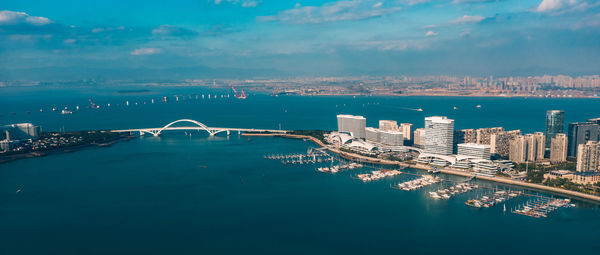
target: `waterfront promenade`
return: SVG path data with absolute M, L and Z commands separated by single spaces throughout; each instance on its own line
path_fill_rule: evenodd
M 536 190 L 549 192 L 590 201 L 600 203 L 600 197 L 580 192 L 551 187 L 539 184 L 526 182 L 500 177 L 477 176 L 468 172 L 456 170 L 447 167 L 445 168 L 439 168 L 440 172 L 447 174 L 465 177 L 475 177 L 476 179 L 523 187 Z M 410 164 L 403 162 L 389 160 L 370 157 L 348 152 L 342 151 L 334 147 L 325 144 L 316 138 L 311 136 L 288 134 L 276 134 L 266 133 L 262 134 L 256 133 L 244 133 L 243 136 L 265 136 L 280 137 L 296 139 L 305 139 L 310 140 L 316 144 L 344 158 L 354 160 L 376 164 L 387 165 L 392 165 L 406 167 L 423 170 L 428 170 L 432 167 L 422 164 Z

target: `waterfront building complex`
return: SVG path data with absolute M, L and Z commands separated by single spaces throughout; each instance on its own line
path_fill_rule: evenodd
M 386 130 L 378 129 L 370 127 L 366 127 L 366 141 L 379 144 L 390 146 L 400 146 L 404 145 L 404 140 L 403 133 L 401 132 L 390 130 Z
M 566 134 L 562 133 L 557 133 L 554 138 L 551 139 L 550 154 L 550 161 L 554 163 L 558 162 L 562 162 L 566 161 L 567 157 L 567 152 L 568 140 Z
M 357 138 L 366 139 L 365 127 L 366 129 L 366 118 L 361 116 L 347 115 L 337 115 L 338 129 L 339 132 L 346 132 L 350 133 L 353 137 Z
M 40 132 L 40 127 L 36 126 L 31 123 L 19 123 L 17 124 L 12 124 L 8 125 L 0 126 L 0 137 L 3 140 L 9 140 L 7 141 L 16 140 L 22 140 L 39 138 Z
M 510 160 L 517 163 L 523 163 L 527 161 L 527 143 L 524 136 L 520 135 L 519 135 L 510 140 L 509 160 Z
M 380 130 L 379 133 L 379 143 L 390 146 L 400 146 L 404 145 L 404 139 L 403 134 L 402 132 L 394 131 Z
M 401 123 L 400 127 L 399 127 L 401 132 L 403 133 L 405 141 L 406 140 L 412 140 L 411 133 L 412 135 L 412 128 L 413 124 L 409 123 Z
M 477 134 L 475 130 L 476 129 L 461 129 L 463 130 L 458 130 L 454 131 L 454 142 L 458 144 L 463 143 L 477 143 Z
M 545 141 L 544 134 L 540 132 L 536 132 L 535 134 L 518 135 L 511 140 L 510 141 L 509 159 L 514 162 L 521 163 L 540 160 L 544 158 L 544 152 L 545 150 L 544 145 Z
M 510 144 L 511 140 L 515 139 L 516 137 L 521 135 L 521 130 L 513 130 L 511 131 L 505 131 L 497 133 L 491 135 L 490 138 L 491 153 L 499 155 L 500 157 L 507 158 L 509 157 L 510 149 Z
M 444 116 L 425 117 L 425 141 L 424 152 L 426 153 L 444 155 L 451 155 L 453 152 L 453 146 L 454 124 L 454 120 L 448 118 Z
M 379 120 L 379 129 L 385 131 L 396 131 L 398 130 L 398 126 L 396 121 L 390 120 Z
M 570 123 L 568 126 L 568 156 L 573 157 L 577 157 L 578 147 L 580 144 L 584 144 L 589 141 L 600 141 L 600 124 L 592 122 L 578 122 L 576 123 Z
M 548 110 L 546 114 L 546 128 L 545 132 L 546 136 L 545 141 L 545 147 L 551 147 L 551 140 L 557 135 L 555 134 L 564 133 L 564 119 L 565 115 L 564 111 L 560 110 Z
M 494 127 L 492 128 L 480 128 L 476 130 L 477 139 L 477 143 L 480 144 L 491 144 L 491 137 L 493 134 L 497 134 L 501 132 L 505 132 L 503 127 Z
M 467 156 L 479 158 L 484 159 L 488 159 L 488 161 L 491 157 L 490 150 L 491 146 L 489 145 L 480 144 L 472 143 L 461 143 L 463 144 L 458 144 L 458 151 L 457 155 L 462 156 Z
M 375 128 L 371 127 L 366 127 L 365 132 L 366 136 L 366 140 L 370 142 L 379 142 L 379 130 Z
M 594 141 L 589 141 L 584 144 L 580 144 L 578 147 L 577 166 L 576 170 L 579 172 L 600 171 L 600 142 Z
M 423 148 L 425 144 L 425 129 L 423 128 L 417 128 L 413 133 L 413 145 L 418 147 Z

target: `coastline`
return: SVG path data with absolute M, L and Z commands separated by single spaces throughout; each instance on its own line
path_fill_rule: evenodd
M 128 137 L 119 137 L 116 139 L 110 140 L 103 143 L 90 143 L 60 148 L 50 150 L 40 151 L 36 151 L 16 154 L 5 156 L 0 156 L 0 165 L 6 163 L 18 160 L 30 158 L 43 157 L 55 154 L 71 153 L 89 148 L 96 148 L 109 147 L 121 141 L 129 141 Z
M 541 184 L 531 183 L 499 177 L 495 177 L 477 176 L 467 172 L 455 170 L 447 167 L 439 169 L 441 173 L 452 175 L 466 177 L 475 177 L 476 179 L 483 180 L 526 188 L 553 193 L 584 200 L 592 202 L 600 203 L 600 197 L 584 193 L 547 186 Z M 422 170 L 429 170 L 431 167 L 420 164 L 410 164 L 403 162 L 368 157 L 361 155 L 342 151 L 328 146 L 319 140 L 311 136 L 287 134 L 247 133 L 243 133 L 242 136 L 271 137 L 278 137 L 296 139 L 307 139 L 320 146 L 344 158 L 349 159 L 364 161 L 371 163 L 383 165 L 393 165 L 412 168 Z

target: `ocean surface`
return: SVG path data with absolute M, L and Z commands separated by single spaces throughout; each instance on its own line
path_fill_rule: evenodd
M 237 135 L 210 137 L 203 132 L 169 132 L 160 137 L 144 137 L 102 148 L 91 148 L 73 152 L 0 164 L 0 254 L 350 254 L 565 254 L 580 253 L 595 254 L 600 248 L 600 206 L 575 200 L 576 207 L 559 209 L 540 219 L 514 214 L 509 211 L 530 199 L 524 196 L 508 201 L 506 213 L 501 206 L 479 209 L 466 206 L 464 202 L 488 191 L 484 189 L 459 195 L 447 200 L 429 199 L 428 192 L 450 184 L 441 183 L 415 191 L 407 192 L 389 188 L 394 183 L 417 178 L 409 174 L 370 183 L 364 183 L 350 177 L 370 169 L 366 168 L 331 175 L 315 171 L 316 165 L 282 165 L 279 161 L 263 159 L 266 154 L 305 153 L 313 144 L 305 141 L 269 137 L 248 139 Z M 192 87 L 163 88 L 159 87 L 129 88 L 0 88 L 0 125 L 18 122 L 31 122 L 49 130 L 119 129 L 126 128 L 159 127 L 180 118 L 194 119 L 212 127 L 228 127 L 286 129 L 336 129 L 336 113 L 365 115 L 368 126 L 377 126 L 378 119 L 392 119 L 422 127 L 424 116 L 443 115 L 455 119 L 456 128 L 474 128 L 500 126 L 525 132 L 544 131 L 545 110 L 556 109 L 565 110 L 567 123 L 600 116 L 600 99 L 481 98 L 445 97 L 328 97 L 272 96 L 252 93 L 247 100 L 219 97 L 232 92 Z M 101 105 L 100 109 L 87 109 L 89 98 Z M 74 111 L 70 116 L 57 113 L 65 107 Z M 481 186 L 505 188 L 492 183 L 478 182 Z M 159 102 L 162 96 L 169 96 L 169 103 Z M 461 178 L 441 175 L 445 178 L 457 180 Z M 181 95 L 178 102 L 173 95 Z

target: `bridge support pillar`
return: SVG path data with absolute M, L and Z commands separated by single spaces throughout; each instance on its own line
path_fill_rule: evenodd
M 228 130 L 226 132 L 228 137 L 229 135 L 230 137 L 230 130 Z
M 139 135 L 142 136 L 144 136 L 144 132 L 143 131 L 139 131 Z

